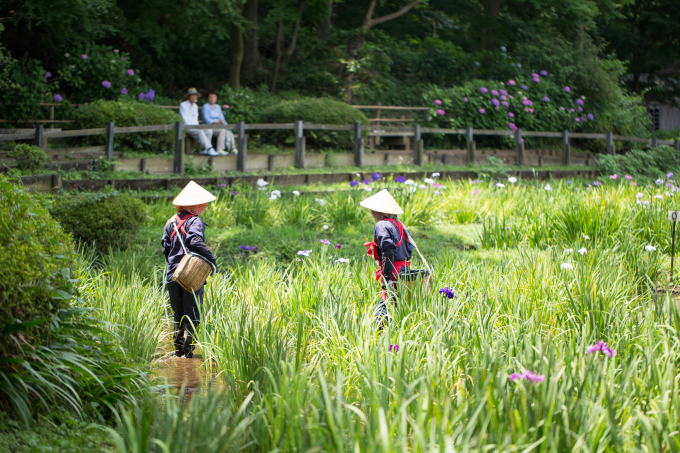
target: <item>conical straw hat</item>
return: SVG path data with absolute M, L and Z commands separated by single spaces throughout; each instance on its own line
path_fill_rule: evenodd
M 174 206 L 192 206 L 204 204 L 216 200 L 216 197 L 193 181 L 190 181 L 187 185 L 173 201 Z
M 360 205 L 365 208 L 381 213 L 393 215 L 399 215 L 405 213 L 386 189 L 385 189 L 362 201 Z

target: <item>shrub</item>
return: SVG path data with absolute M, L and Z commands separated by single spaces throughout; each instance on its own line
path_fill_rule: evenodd
M 218 91 L 218 97 L 217 104 L 222 106 L 229 105 L 224 110 L 225 120 L 229 123 L 236 123 L 243 120 L 247 123 L 257 123 L 261 114 L 270 107 L 277 103 L 278 99 L 269 92 L 266 86 L 262 85 L 256 90 L 245 88 L 232 88 L 226 85 Z
M 53 102 L 54 90 L 58 90 L 58 83 L 51 78 L 45 77 L 46 71 L 37 60 L 25 58 L 13 62 L 5 69 L 3 76 L 10 86 L 0 90 L 0 118 L 11 121 L 24 121 L 28 119 L 42 119 L 46 117 L 47 108 L 38 104 Z M 59 116 L 65 113 L 63 106 L 58 109 Z
M 19 169 L 33 171 L 45 164 L 48 160 L 46 153 L 39 147 L 33 145 L 21 144 L 14 147 L 14 149 L 8 153 L 9 157 L 15 159 Z
M 75 119 L 78 128 L 105 128 L 107 122 L 113 121 L 116 127 L 125 127 L 166 124 L 172 124 L 180 119 L 175 112 L 146 102 L 111 101 L 99 100 L 94 102 L 87 104 L 76 110 Z M 127 134 L 116 134 L 114 142 L 114 149 L 129 149 L 159 153 L 174 148 L 174 132 L 158 132 Z M 91 138 L 98 143 L 103 144 L 105 139 L 104 135 Z
M 609 155 L 603 155 L 598 158 L 597 163 L 597 167 L 600 172 L 606 175 L 613 175 L 611 174 L 623 175 L 628 174 L 635 177 L 645 177 L 654 179 L 663 178 L 666 173 L 670 171 L 676 174 L 680 174 L 680 164 L 678 166 L 677 153 L 671 146 L 660 146 L 657 148 L 652 148 L 645 150 L 634 149 L 625 154 Z
M 3 220 L 0 224 L 3 245 L 0 250 L 0 330 L 17 320 L 25 322 L 37 318 L 44 318 L 65 305 L 63 295 L 57 292 L 68 291 L 68 281 L 74 257 L 71 241 L 41 203 L 22 187 L 11 183 L 5 176 L 0 175 L 0 216 Z M 12 343 L 7 335 L 0 334 L 0 351 L 4 351 Z
M 132 196 L 113 191 L 107 192 L 81 194 L 55 199 L 50 207 L 50 213 L 62 224 L 63 228 L 81 242 L 94 245 L 99 252 L 103 252 L 109 249 L 117 249 L 127 244 L 129 238 L 138 231 L 145 217 L 145 207 L 141 200 Z
M 261 121 L 265 123 L 292 123 L 299 120 L 317 124 L 329 124 L 350 125 L 358 121 L 368 126 L 368 120 L 364 113 L 348 104 L 328 99 L 304 98 L 299 100 L 282 102 L 266 110 L 261 117 Z M 338 131 L 309 131 L 304 134 L 307 138 L 307 145 L 319 147 L 332 147 L 351 148 L 353 144 L 353 133 Z M 271 133 L 278 138 L 287 137 L 288 141 L 293 137 L 291 133 L 285 132 Z

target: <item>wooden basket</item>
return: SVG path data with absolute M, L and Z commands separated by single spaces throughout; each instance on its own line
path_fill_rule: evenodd
M 195 292 L 199 290 L 213 271 L 213 265 L 202 256 L 195 254 L 185 254 L 174 272 L 172 277 L 172 281 L 177 283 L 188 291 Z

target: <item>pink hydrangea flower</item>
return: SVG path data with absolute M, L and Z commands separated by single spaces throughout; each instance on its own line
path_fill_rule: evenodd
M 564 89 L 565 92 L 570 93 L 571 91 L 569 86 L 565 86 Z
M 127 72 L 127 74 L 131 76 L 134 75 L 134 70 L 130 69 L 128 69 Z
M 485 109 L 481 108 L 478 110 L 480 114 L 484 114 L 485 113 Z
M 445 111 L 443 109 L 439 109 L 435 112 L 439 115 L 445 115 Z
M 513 80 L 509 80 L 508 83 L 511 86 L 513 86 L 517 83 Z
M 442 105 L 442 101 L 438 99 L 437 99 L 433 102 L 437 105 Z
M 488 89 L 484 87 L 480 87 L 480 91 L 483 95 L 484 94 L 488 93 Z

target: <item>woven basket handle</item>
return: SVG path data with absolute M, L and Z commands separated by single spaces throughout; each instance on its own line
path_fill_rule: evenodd
M 178 230 L 176 221 L 173 218 L 173 225 L 175 229 L 177 236 L 180 242 L 185 253 L 185 255 L 189 255 L 189 253 L 186 248 L 184 244 L 180 234 Z

